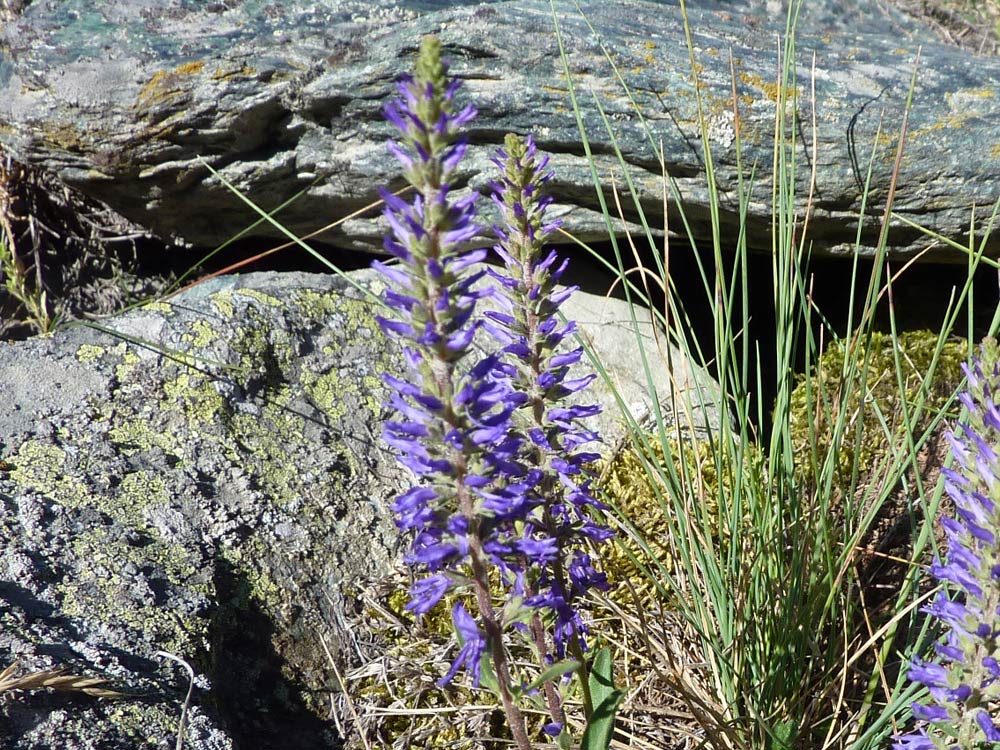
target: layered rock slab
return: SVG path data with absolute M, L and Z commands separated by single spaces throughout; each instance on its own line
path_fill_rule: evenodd
M 328 700 L 339 688 L 328 658 L 344 662 L 363 633 L 347 624 L 357 620 L 362 583 L 391 571 L 401 546 L 387 506 L 408 481 L 380 440 L 384 370 L 399 373 L 400 354 L 374 324 L 381 279 L 368 270 L 344 277 L 298 274 L 259 274 L 210 280 L 166 302 L 146 306 L 94 328 L 77 328 L 0 348 L 0 459 L 0 653 L 19 659 L 25 671 L 64 666 L 75 673 L 105 678 L 128 697 L 113 701 L 70 693 L 0 693 L 0 737 L 19 750 L 67 747 L 127 750 L 140 746 L 171 746 L 187 684 L 185 672 L 156 653 L 168 652 L 189 662 L 198 676 L 185 747 L 200 750 L 336 747 Z M 622 435 L 622 415 L 612 390 L 639 420 L 653 409 L 636 336 L 643 342 L 659 397 L 668 406 L 674 387 L 696 407 L 676 418 L 703 431 L 719 423 L 718 394 L 710 380 L 675 354 L 672 374 L 662 366 L 654 330 L 619 301 L 579 294 L 564 309 L 605 364 L 610 383 L 587 394 L 603 403 L 606 447 Z
M 590 0 L 554 3 L 570 76 L 567 80 L 549 1 L 463 2 L 325 0 L 321 2 L 129 3 L 66 1 L 32 3 L 0 33 L 0 144 L 163 237 L 213 247 L 259 219 L 227 186 L 236 187 L 268 211 L 299 195 L 277 218 L 300 237 L 373 203 L 379 186 L 402 187 L 398 166 L 383 146 L 391 131 L 380 114 L 400 74 L 411 69 L 420 35 L 437 32 L 470 101 L 481 113 L 469 132 L 472 145 L 456 187 L 485 190 L 491 168 L 488 159 L 507 131 L 533 134 L 541 148 L 554 154 L 556 210 L 564 215 L 564 228 L 586 242 L 608 235 L 594 184 L 595 176 L 615 217 L 613 190 L 625 192 L 623 221 L 612 222 L 613 232 L 637 231 L 642 219 L 628 196 L 623 173 L 628 170 L 645 219 L 655 231 L 664 224 L 659 148 L 696 238 L 711 239 L 701 120 L 715 164 L 724 228 L 735 231 L 740 219 L 735 133 L 740 132 L 744 167 L 756 174 L 747 208 L 748 242 L 755 249 L 770 250 L 774 118 L 784 84 L 801 200 L 808 191 L 810 169 L 817 173 L 810 234 L 816 253 L 852 253 L 870 164 L 872 171 L 861 253 L 873 254 L 919 46 L 923 45 L 908 126 L 908 144 L 899 179 L 889 251 L 904 256 L 934 247 L 928 258 L 959 258 L 909 225 L 913 221 L 960 242 L 967 235 L 974 204 L 982 220 L 1000 194 L 997 180 L 1000 121 L 995 116 L 1000 63 L 932 42 L 929 33 L 887 8 L 826 2 L 806 3 L 798 17 L 797 84 L 780 83 L 778 53 L 787 18 L 764 2 L 687 4 L 702 97 L 696 98 L 679 5 L 672 0 Z M 318 240 L 368 252 L 381 246 L 382 227 L 374 211 L 341 223 Z M 592 173 L 570 100 L 573 90 L 597 171 Z M 271 224 L 262 221 L 248 236 L 283 237 Z M 683 233 L 675 204 L 670 210 L 670 231 Z M 987 252 L 1000 255 L 1000 240 L 991 240 Z M 809 89 L 815 55 L 815 104 Z

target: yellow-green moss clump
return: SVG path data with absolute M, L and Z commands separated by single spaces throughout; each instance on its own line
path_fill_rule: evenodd
M 803 471 L 807 471 L 813 455 L 811 441 L 815 438 L 815 454 L 821 462 L 830 449 L 838 413 L 846 414 L 845 428 L 837 450 L 838 469 L 849 477 L 856 464 L 859 475 L 867 475 L 887 455 L 892 444 L 897 444 L 906 431 L 904 403 L 912 421 L 919 396 L 924 393 L 924 407 L 915 424 L 916 434 L 923 431 L 935 414 L 944 407 L 962 381 L 961 365 L 968 357 L 967 341 L 950 339 L 943 346 L 935 371 L 929 374 L 939 334 L 923 330 L 902 333 L 894 340 L 889 334 L 873 333 L 867 351 L 858 355 L 858 373 L 847 382 L 842 378 L 849 341 L 836 341 L 820 357 L 813 374 L 808 379 L 801 375 L 791 397 L 791 434 L 795 456 Z M 900 393 L 896 369 L 897 350 L 904 390 Z M 811 409 L 807 399 L 807 387 L 811 392 Z M 862 369 L 867 358 L 867 370 Z

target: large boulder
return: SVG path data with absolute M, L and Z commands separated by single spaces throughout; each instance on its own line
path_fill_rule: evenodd
M 383 145 L 391 130 L 380 114 L 398 76 L 412 67 L 419 36 L 437 32 L 465 85 L 463 96 L 481 112 L 470 133 L 473 146 L 460 174 L 463 188 L 485 189 L 490 173 L 489 157 L 506 132 L 533 133 L 541 148 L 554 153 L 556 207 L 569 231 L 585 241 L 607 237 L 590 167 L 572 109 L 549 1 L 296 0 L 210 3 L 35 0 L 0 31 L 0 144 L 163 237 L 213 247 L 259 219 L 226 185 L 234 185 L 268 211 L 297 196 L 276 218 L 301 236 L 376 202 L 379 185 L 401 186 L 398 167 Z M 973 204 L 987 215 L 1000 190 L 990 144 L 1000 143 L 1000 120 L 994 116 L 1000 63 L 932 42 L 927 31 L 886 8 L 868 3 L 808 2 L 799 14 L 795 100 L 799 193 L 805 196 L 815 148 L 816 182 L 809 236 L 817 253 L 852 252 L 868 163 L 873 168 L 862 252 L 871 254 L 891 175 L 918 47 L 923 45 L 889 242 L 891 252 L 908 256 L 934 244 L 906 222 L 915 221 L 956 240 L 967 236 Z M 613 187 L 626 190 L 621 165 L 607 132 L 613 130 L 652 229 L 663 225 L 660 143 L 667 171 L 677 182 L 691 228 L 700 239 L 710 237 L 707 189 L 697 103 L 678 2 L 673 0 L 557 0 L 554 5 L 598 180 L 611 206 Z M 739 220 L 733 99 L 735 89 L 745 168 L 756 167 L 752 199 L 746 204 L 749 242 L 752 248 L 770 250 L 773 139 L 779 57 L 786 16 L 782 3 L 694 1 L 687 4 L 725 226 L 735 227 Z M 331 228 L 318 240 L 345 248 L 378 249 L 383 232 L 374 210 Z M 262 221 L 247 236 L 282 237 L 274 226 Z M 628 207 L 617 232 L 636 227 L 637 213 Z M 956 258 L 940 243 L 927 258 Z M 808 83 L 815 54 L 815 108 Z M 994 238 L 986 251 L 1000 255 L 1000 239 Z M 631 101 L 616 78 L 620 74 L 631 90 Z M 671 230 L 682 224 L 671 210 Z
M 379 373 L 398 370 L 401 357 L 374 322 L 381 279 L 368 269 L 348 276 L 260 274 L 214 279 L 164 303 L 148 305 L 96 327 L 77 327 L 0 348 L 0 633 L 0 652 L 23 672 L 62 668 L 126 694 L 117 701 L 72 691 L 5 692 L 0 688 L 0 733 L 4 746 L 19 750 L 172 748 L 187 685 L 185 670 L 157 655 L 164 651 L 188 662 L 197 674 L 184 747 L 193 750 L 336 748 L 329 700 L 344 669 L 358 632 L 359 584 L 392 571 L 401 544 L 387 505 L 408 481 L 380 440 L 384 395 Z M 640 420 L 652 405 L 629 309 L 620 301 L 579 294 L 564 308 L 602 360 L 624 406 Z M 677 418 L 704 428 L 719 424 L 719 390 L 675 351 L 672 376 L 658 361 L 652 327 L 640 319 L 638 326 L 664 406 L 685 398 L 701 407 Z M 587 396 L 603 402 L 606 446 L 622 436 L 622 412 L 610 388 L 596 384 Z

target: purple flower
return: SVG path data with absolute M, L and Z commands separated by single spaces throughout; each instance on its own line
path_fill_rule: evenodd
M 922 731 L 915 734 L 895 735 L 892 750 L 937 750 L 937 745 Z
M 383 298 L 392 315 L 378 319 L 386 335 L 401 341 L 410 371 L 409 378 L 383 377 L 390 391 L 388 404 L 397 417 L 384 422 L 383 439 L 398 454 L 398 461 L 427 483 L 403 492 L 392 505 L 400 528 L 415 534 L 405 561 L 434 574 L 413 584 L 408 608 L 420 615 L 430 611 L 462 576 L 448 576 L 467 563 L 474 492 L 497 481 L 500 473 L 509 469 L 519 447 L 509 434 L 507 422 L 520 400 L 492 376 L 499 357 L 493 354 L 469 365 L 472 343 L 479 326 L 474 308 L 485 291 L 476 287 L 485 274 L 472 268 L 487 255 L 484 249 L 466 251 L 462 246 L 481 230 L 475 220 L 477 194 L 456 197 L 454 172 L 466 146 L 460 131 L 476 114 L 470 106 L 459 110 L 454 100 L 459 84 L 447 76 L 447 64 L 440 61 L 440 43 L 431 36 L 422 43 L 415 74 L 403 78 L 397 87 L 401 97 L 385 106 L 386 118 L 399 130 L 399 140 L 389 144 L 415 194 L 410 202 L 383 190 L 385 217 L 390 229 L 384 245 L 397 263 L 375 263 L 389 285 Z
M 427 614 L 441 599 L 450 587 L 451 583 L 445 575 L 437 574 L 417 582 L 410 588 L 411 600 L 407 604 L 405 608 L 419 614 Z
M 987 712 L 983 710 L 979 710 L 976 714 L 976 721 L 978 724 L 987 740 L 994 742 L 1000 741 L 1000 730 L 992 720 Z
M 527 580 L 527 605 L 556 615 L 552 647 L 561 658 L 570 642 L 583 648 L 585 628 L 574 602 L 592 587 L 607 585 L 604 576 L 596 572 L 581 547 L 589 540 L 604 541 L 612 534 L 589 519 L 587 508 L 603 508 L 590 494 L 587 465 L 598 456 L 580 448 L 598 439 L 594 431 L 582 429 L 581 422 L 599 413 L 599 406 L 568 404 L 565 399 L 585 389 L 596 376 L 570 377 L 572 368 L 582 359 L 583 348 L 566 349 L 562 344 L 575 330 L 575 324 L 561 325 L 557 310 L 576 289 L 555 286 L 568 265 L 555 252 L 543 250 L 543 240 L 558 226 L 543 215 L 551 200 L 544 191 L 552 177 L 547 156 L 540 156 L 534 141 L 509 134 L 493 160 L 503 174 L 493 185 L 493 201 L 500 209 L 504 224 L 493 229 L 500 240 L 494 249 L 505 268 L 490 271 L 500 311 L 488 313 L 487 331 L 499 342 L 513 366 L 505 370 L 511 388 L 525 397 L 516 416 L 523 417 L 512 425 L 521 436 L 521 462 L 539 472 L 538 479 L 524 489 L 524 496 L 507 507 L 538 529 L 540 537 L 518 540 L 508 547 L 516 557 L 506 561 L 523 572 L 517 583 Z
M 478 687 L 481 675 L 480 661 L 487 649 L 487 642 L 475 621 L 468 613 L 461 603 L 454 605 L 452 614 L 455 627 L 463 644 L 459 654 L 446 675 L 436 683 L 440 688 L 452 681 L 459 669 L 465 666 L 472 677 L 473 685 Z
M 959 470 L 944 470 L 945 489 L 954 502 L 957 517 L 940 519 L 949 545 L 945 563 L 936 562 L 929 567 L 930 574 L 945 585 L 932 604 L 922 609 L 947 628 L 945 640 L 934 645 L 938 663 L 915 659 L 907 676 L 927 687 L 930 701 L 912 705 L 918 724 L 916 733 L 895 736 L 894 748 L 905 750 L 945 747 L 969 750 L 1000 741 L 1000 730 L 983 706 L 997 701 L 996 681 L 1000 676 L 1000 663 L 997 659 L 997 638 L 1000 633 L 1000 580 L 996 574 L 1000 550 L 1000 516 L 995 498 L 998 470 L 997 448 L 1000 444 L 1000 413 L 994 400 L 1000 385 L 997 343 L 987 339 L 981 349 L 981 357 L 966 369 L 969 390 L 959 397 L 968 412 L 968 421 L 947 436 Z
M 589 514 L 604 507 L 591 496 L 588 465 L 597 455 L 586 449 L 598 436 L 581 424 L 600 409 L 566 400 L 587 388 L 594 375 L 573 373 L 584 352 L 563 345 L 576 326 L 560 322 L 557 311 L 574 290 L 555 288 L 567 265 L 555 253 L 542 251 L 542 241 L 559 226 L 543 216 L 551 200 L 542 189 L 552 176 L 534 144 L 509 136 L 494 162 L 504 171 L 492 195 L 507 220 L 495 251 L 508 264 L 504 273 L 477 269 L 489 251 L 467 248 L 483 230 L 476 221 L 476 193 L 459 196 L 457 168 L 468 146 L 460 130 L 475 117 L 475 109 L 456 105 L 459 82 L 449 78 L 438 40 L 430 36 L 422 42 L 415 72 L 399 81 L 399 98 L 385 106 L 385 116 L 399 134 L 388 146 L 413 190 L 410 200 L 383 190 L 384 216 L 389 229 L 383 245 L 393 260 L 373 264 L 386 281 L 386 315 L 377 319 L 385 334 L 400 343 L 408 374 L 404 377 L 385 376 L 391 418 L 385 421 L 382 438 L 420 482 L 393 500 L 397 526 L 413 536 L 404 561 L 424 574 L 411 587 L 407 610 L 424 616 L 457 588 L 474 589 L 476 609 L 471 615 L 460 602 L 451 611 L 461 650 L 439 685 L 449 684 L 463 667 L 479 685 L 481 660 L 489 654 L 498 686 L 514 686 L 503 640 L 505 627 L 524 627 L 525 611 L 496 613 L 491 602 L 501 597 L 534 609 L 532 629 L 549 627 L 539 666 L 571 649 L 585 648 L 586 625 L 576 603 L 588 590 L 607 586 L 585 550 L 612 535 Z M 555 734 L 565 719 L 559 703 L 548 705 Z M 489 294 L 501 309 L 481 315 L 477 305 Z M 524 722 L 506 700 L 503 707 L 513 728 Z M 492 336 L 492 351 L 481 354 L 472 345 Z M 529 747 L 523 732 L 518 747 Z
M 542 726 L 542 730 L 547 736 L 554 737 L 558 737 L 562 731 L 562 723 L 558 722 L 551 722 Z

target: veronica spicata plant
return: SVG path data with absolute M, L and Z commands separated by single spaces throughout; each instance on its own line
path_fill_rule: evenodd
M 425 615 L 450 591 L 472 591 L 477 610 L 471 614 L 460 600 L 451 611 L 462 649 L 439 685 L 449 683 L 464 665 L 475 686 L 482 681 L 497 692 L 516 743 L 523 750 L 532 747 L 518 699 L 535 697 L 541 687 L 550 719 L 544 730 L 568 745 L 560 694 L 554 682 L 578 668 L 583 661 L 560 661 L 567 651 L 582 656 L 586 628 L 574 605 L 590 587 L 606 585 L 585 551 L 589 543 L 606 539 L 611 533 L 591 520 L 587 510 L 598 505 L 591 496 L 585 464 L 597 456 L 580 448 L 597 437 L 578 423 L 597 412 L 597 407 L 565 405 L 566 397 L 585 387 L 591 378 L 569 379 L 568 374 L 583 352 L 556 353 L 556 348 L 575 328 L 560 323 L 555 313 L 573 289 L 556 292 L 555 283 L 565 268 L 553 254 L 542 255 L 542 241 L 556 226 L 545 222 L 542 186 L 550 177 L 533 144 L 510 136 L 496 160 L 505 173 L 494 189 L 505 220 L 496 250 L 505 263 L 505 272 L 476 270 L 489 251 L 463 249 L 483 229 L 475 222 L 476 193 L 457 200 L 451 194 L 456 167 L 467 148 L 460 128 L 474 118 L 475 110 L 454 104 L 459 82 L 449 77 L 435 36 L 422 41 L 415 73 L 400 80 L 400 99 L 386 106 L 386 116 L 402 136 L 389 144 L 415 194 L 411 203 L 383 190 L 390 233 L 384 244 L 396 263 L 374 263 L 390 284 L 384 299 L 396 315 L 379 320 L 385 332 L 403 342 L 410 378 L 385 377 L 396 418 L 385 425 L 384 439 L 421 481 L 393 501 L 398 527 L 414 535 L 405 562 L 427 574 L 412 585 L 407 609 Z M 541 674 L 527 684 L 515 681 L 504 638 L 524 633 L 539 656 Z M 503 310 L 479 317 L 475 308 L 482 297 L 493 295 Z M 494 340 L 494 351 L 482 354 L 472 348 L 478 330 Z M 583 678 L 586 709 L 592 709 L 588 681 Z
M 948 542 L 946 561 L 930 565 L 929 573 L 945 586 L 925 610 L 948 629 L 944 641 L 934 645 L 939 659 L 933 662 L 917 659 L 912 663 L 908 677 L 929 689 L 929 701 L 911 705 L 919 724 L 913 733 L 894 736 L 893 750 L 975 749 L 1000 747 L 1000 727 L 997 722 L 1000 709 L 1000 502 L 1000 352 L 995 341 L 987 340 L 971 368 L 963 365 L 968 381 L 968 390 L 959 396 L 968 413 L 968 423 L 948 435 L 957 470 L 944 469 L 945 488 L 955 505 L 955 518 L 946 517 L 941 520 Z

